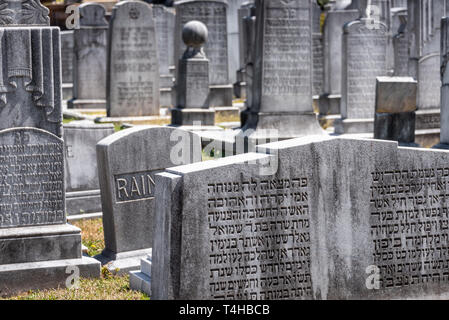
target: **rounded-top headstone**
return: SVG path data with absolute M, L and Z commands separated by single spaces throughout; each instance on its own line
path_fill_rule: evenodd
M 208 30 L 205 24 L 199 21 L 190 21 L 184 25 L 182 32 L 182 37 L 183 41 L 188 47 L 197 48 L 201 48 L 208 39 Z

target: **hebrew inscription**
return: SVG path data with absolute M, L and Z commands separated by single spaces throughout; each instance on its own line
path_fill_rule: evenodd
M 64 173 L 63 142 L 55 136 L 40 130 L 30 129 L 13 129 L 0 132 L 0 228 L 65 223 Z
M 381 288 L 407 287 L 421 284 L 447 282 L 449 281 L 449 196 L 448 188 L 449 184 L 449 168 L 431 168 L 391 171 L 380 171 L 372 173 L 370 222 L 374 253 L 373 264 L 380 268 L 381 276 Z
M 311 296 L 309 215 L 308 198 L 308 179 L 304 177 L 287 179 L 261 180 L 252 178 L 247 181 L 216 183 L 208 184 L 208 216 L 210 244 L 209 264 L 210 262 L 209 281 L 210 296 L 215 299 L 303 299 Z

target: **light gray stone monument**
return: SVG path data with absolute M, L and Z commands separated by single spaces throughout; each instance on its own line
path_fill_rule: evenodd
M 108 23 L 105 19 L 105 9 L 101 4 L 95 3 L 85 3 L 79 6 L 80 20 L 80 28 L 74 30 L 74 49 L 73 72 L 73 99 L 68 101 L 68 107 L 78 109 L 106 109 L 106 71 L 107 49 L 107 41 Z
M 152 7 L 143 1 L 123 1 L 114 6 L 109 26 L 108 58 L 107 73 L 107 117 L 127 117 L 160 115 L 159 73 L 158 50 Z
M 184 43 L 188 46 L 178 64 L 178 72 L 176 88 L 177 97 L 176 102 L 176 108 L 171 109 L 172 125 L 181 126 L 190 126 L 194 125 L 207 126 L 215 126 L 215 111 L 209 108 L 210 101 L 209 80 L 209 72 L 210 62 L 206 56 L 202 46 L 208 41 L 208 29 L 201 21 L 191 21 L 186 24 L 182 31 L 182 36 Z
M 74 43 L 74 39 L 73 30 L 69 30 L 67 31 L 61 31 L 61 54 L 62 76 L 62 81 L 63 99 L 66 100 L 73 98 L 73 63 Z
M 185 52 L 186 47 L 181 38 L 183 26 L 190 21 L 199 21 L 205 24 L 209 31 L 209 39 L 205 46 L 204 50 L 206 55 L 210 61 L 209 70 L 210 98 L 210 106 L 232 106 L 233 92 L 233 86 L 229 77 L 228 57 L 227 14 L 228 4 L 226 0 L 184 0 L 180 1 L 176 1 L 174 5 L 176 9 L 175 42 L 175 58 L 177 64 L 179 57 Z
M 342 94 L 340 107 L 341 118 L 334 121 L 335 132 L 338 134 L 349 133 L 373 133 L 374 120 L 376 77 L 387 75 L 387 58 L 388 30 L 386 24 L 374 17 L 368 16 L 370 0 L 360 1 L 359 6 L 360 19 L 345 24 L 344 29 L 343 41 L 342 80 Z
M 277 0 L 268 1 L 262 0 L 256 2 L 256 32 L 254 68 L 254 75 L 252 87 L 252 104 L 250 108 L 248 118 L 242 130 L 242 134 L 254 140 L 275 139 L 281 140 L 311 134 L 319 134 L 323 132 L 317 121 L 312 104 L 312 11 L 311 2 L 297 0 L 288 2 Z
M 9 295 L 33 289 L 41 289 L 59 287 L 66 287 L 66 279 L 76 271 L 82 277 L 100 277 L 100 264 L 93 259 L 81 255 L 81 230 L 73 226 L 67 224 L 65 208 L 64 169 L 64 145 L 62 137 L 61 56 L 59 28 L 49 26 L 48 10 L 37 0 L 3 2 L 1 8 L 2 18 L 0 22 L 0 118 L 0 170 L 2 174 L 0 185 L 0 296 Z
M 251 153 L 198 164 L 170 168 L 164 173 L 156 175 L 156 203 L 155 232 L 152 256 L 151 281 L 152 299 L 204 300 L 208 299 L 315 300 L 447 299 L 449 295 L 448 244 L 448 200 L 446 190 L 449 177 L 449 152 L 399 147 L 396 142 L 319 136 L 294 139 L 258 146 L 258 153 Z M 272 170 L 263 170 L 268 163 Z
M 416 130 L 421 130 L 436 129 L 440 128 L 440 114 L 441 94 L 440 89 L 441 85 L 440 70 L 440 38 L 441 30 L 440 19 L 448 14 L 449 6 L 449 1 L 445 0 L 438 0 L 430 1 L 428 0 L 418 1 L 408 0 L 408 22 L 407 27 L 411 38 L 409 48 L 410 52 L 409 69 L 410 75 L 414 77 L 418 80 L 418 96 L 416 126 Z
M 324 46 L 324 74 L 323 93 L 320 98 L 319 103 L 319 112 L 321 116 L 330 115 L 336 115 L 340 114 L 341 87 L 342 75 L 342 49 L 343 27 L 345 23 L 352 21 L 358 18 L 359 14 L 358 10 L 352 9 L 354 10 L 332 10 L 327 13 L 323 28 Z
M 374 139 L 397 141 L 402 146 L 418 146 L 415 142 L 415 122 L 416 112 L 417 90 L 417 81 L 410 77 L 378 77 L 376 81 L 376 98 L 374 132 Z
M 241 5 L 241 6 L 238 10 L 239 45 L 238 43 L 239 51 L 239 68 L 236 73 L 236 81 L 234 84 L 234 94 L 237 98 L 245 100 L 247 97 L 246 67 L 249 60 L 249 53 L 251 44 L 250 41 L 251 34 L 255 32 L 251 32 L 250 28 L 254 28 L 254 21 L 253 16 L 255 13 L 254 1 L 247 1 Z
M 448 63 L 449 59 L 449 17 L 445 17 L 441 19 L 441 56 L 440 61 L 441 67 L 441 71 L 440 75 L 442 84 L 441 87 L 441 111 L 440 115 L 441 119 L 440 140 L 439 144 L 436 145 L 435 148 L 445 149 L 449 149 L 449 67 Z
M 89 120 L 83 120 L 81 121 L 74 121 L 64 125 L 65 161 L 66 201 L 66 211 L 69 216 L 84 214 L 94 214 L 101 215 L 101 203 L 96 156 L 96 144 L 101 140 L 114 133 L 114 128 L 113 124 L 97 124 Z
M 239 10 L 241 7 L 248 0 L 227 0 L 228 6 L 226 13 L 227 13 L 227 29 L 228 57 L 229 61 L 228 64 L 228 68 L 229 82 L 234 84 L 237 80 L 236 73 L 240 68 L 240 60 L 239 37 Z
M 393 37 L 394 59 L 394 76 L 408 76 L 409 74 L 408 66 L 409 58 L 409 35 L 407 31 L 407 9 L 401 8 L 392 8 L 392 29 Z
M 312 92 L 314 99 L 318 99 L 319 95 L 323 92 L 324 78 L 324 50 L 323 35 L 321 29 L 321 17 L 322 11 L 320 7 L 317 2 L 312 0 L 312 45 L 313 67 L 313 85 Z
M 101 255 L 95 257 L 110 270 L 121 273 L 140 268 L 140 259 L 146 257 L 151 251 L 153 240 L 153 229 L 155 210 L 154 178 L 155 174 L 163 171 L 167 168 L 182 163 L 189 163 L 201 161 L 201 141 L 198 135 L 183 130 L 166 127 L 136 127 L 118 132 L 104 139 L 97 144 L 98 171 L 101 191 L 105 247 Z
M 160 106 L 171 107 L 173 106 L 172 95 L 172 88 L 174 84 L 174 77 L 171 73 L 170 69 L 174 64 L 174 45 L 175 11 L 173 8 L 169 8 L 162 5 L 153 5 L 153 15 L 156 28 L 157 41 L 158 45 L 159 66 L 160 82 Z

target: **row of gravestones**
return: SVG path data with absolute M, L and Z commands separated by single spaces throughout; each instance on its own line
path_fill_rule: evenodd
M 398 147 L 394 142 L 313 136 L 258 146 L 257 152 L 201 163 L 199 138 L 194 134 L 171 128 L 127 129 L 103 140 L 97 145 L 97 152 L 105 218 L 104 225 L 107 247 L 100 258 L 124 269 L 137 256 L 151 254 L 151 263 L 144 264 L 144 271 L 150 273 L 152 297 L 156 299 L 223 299 L 242 298 L 277 299 L 398 298 L 447 297 L 449 277 L 448 254 L 448 152 Z M 6 3 L 14 16 L 0 28 L 2 52 L 2 115 L 0 123 L 0 166 L 3 176 L 0 187 L 0 291 L 1 295 L 27 289 L 69 285 L 70 274 L 75 272 L 84 277 L 99 277 L 100 262 L 81 255 L 81 230 L 66 224 L 62 128 L 59 29 L 48 26 L 47 11 L 37 1 L 29 0 L 38 14 L 31 16 L 24 13 L 29 3 Z M 275 26 L 273 19 L 284 5 L 304 18 L 310 11 L 283 1 L 261 0 L 258 9 Z M 261 42 L 268 42 L 272 29 L 266 27 Z M 262 101 L 269 101 L 268 91 L 262 87 Z M 287 39 L 297 36 L 294 29 Z M 265 62 L 271 59 L 265 50 Z M 178 164 L 186 165 L 167 169 Z
M 209 78 L 210 82 L 210 104 L 216 106 L 232 106 L 232 86 L 230 82 L 235 78 L 234 73 L 228 70 L 237 70 L 235 59 L 238 59 L 238 34 L 236 13 L 238 7 L 243 1 L 232 1 L 220 0 L 208 1 L 188 0 L 175 3 L 175 10 L 158 5 L 149 6 L 144 3 L 135 2 L 126 4 L 120 3 L 114 7 L 109 24 L 105 19 L 105 9 L 99 4 L 84 4 L 80 6 L 80 29 L 62 32 L 63 58 L 63 80 L 66 98 L 70 97 L 73 86 L 73 98 L 68 103 L 70 108 L 103 108 L 107 106 L 109 117 L 159 115 L 159 105 L 172 106 L 173 71 L 185 48 L 181 39 L 181 30 L 183 25 L 192 20 L 202 21 L 209 28 L 209 40 L 204 48 L 210 60 Z
M 318 108 L 321 120 L 335 125 L 335 133 L 372 133 L 374 121 L 373 111 L 375 104 L 376 76 L 412 76 L 418 82 L 417 101 L 416 129 L 431 135 L 440 127 L 440 65 L 439 61 L 440 25 L 440 18 L 446 15 L 448 8 L 447 0 L 429 1 L 355 0 L 351 1 L 336 1 L 328 5 L 323 13 L 316 2 L 312 0 L 312 54 L 313 58 L 312 93 L 318 101 Z M 255 44 L 256 13 L 255 4 L 250 2 L 242 6 L 240 10 L 241 59 L 238 77 L 245 88 L 248 110 L 242 115 L 242 127 L 245 123 L 253 105 L 253 78 L 255 74 L 254 65 L 258 50 Z

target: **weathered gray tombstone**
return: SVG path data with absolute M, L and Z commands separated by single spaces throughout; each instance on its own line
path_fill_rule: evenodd
M 442 84 L 441 87 L 441 111 L 440 115 L 441 119 L 440 140 L 439 144 L 436 145 L 435 148 L 445 149 L 449 149 L 449 67 L 448 63 L 449 59 L 449 17 L 445 17 L 441 19 L 441 56 L 440 61 L 441 67 L 441 71 L 440 75 Z
M 374 132 L 374 139 L 397 141 L 402 146 L 418 146 L 415 142 L 415 123 L 416 111 L 417 89 L 417 81 L 410 77 L 378 77 L 376 81 L 376 98 Z
M 359 14 L 358 10 L 332 10 L 327 13 L 323 28 L 324 46 L 324 71 L 323 93 L 320 98 L 319 103 L 319 111 L 320 115 L 335 115 L 340 114 L 341 87 L 342 75 L 342 49 L 343 27 L 345 23 L 352 21 L 358 18 Z
M 252 103 L 242 134 L 252 140 L 276 139 L 281 140 L 306 135 L 323 133 L 313 110 L 312 101 L 312 11 L 311 2 L 295 0 L 287 2 L 278 0 L 267 1 L 260 0 L 255 2 L 256 6 L 256 39 L 255 44 L 254 75 L 252 87 Z
M 229 79 L 228 56 L 227 17 L 227 12 L 228 4 L 226 0 L 183 0 L 175 2 L 176 14 L 175 37 L 175 60 L 177 65 L 179 58 L 186 49 L 181 37 L 183 27 L 187 22 L 195 20 L 204 23 L 209 31 L 209 39 L 204 49 L 207 57 L 210 61 L 209 72 L 210 96 L 210 106 L 232 106 L 233 92 L 233 86 Z
M 322 12 L 320 7 L 316 1 L 312 1 L 312 40 L 313 74 L 313 85 L 312 92 L 314 99 L 318 99 L 319 95 L 323 92 L 324 78 L 324 60 L 323 35 L 321 31 L 321 14 Z
M 160 106 L 170 107 L 173 106 L 172 95 L 172 88 L 174 84 L 174 78 L 171 72 L 170 67 L 174 65 L 174 43 L 175 11 L 173 8 L 169 8 L 162 5 L 153 5 L 153 15 L 156 28 L 157 41 L 158 45 L 159 66 L 160 82 Z
M 183 130 L 166 127 L 136 127 L 118 132 L 104 139 L 97 144 L 97 160 L 102 202 L 105 249 L 97 258 L 112 271 L 124 272 L 138 269 L 141 259 L 151 252 L 153 237 L 153 225 L 155 212 L 154 177 L 156 173 L 162 172 L 166 168 L 182 163 L 190 163 L 201 161 L 201 141 L 198 135 Z
M 387 26 L 381 21 L 368 15 L 366 10 L 369 0 L 364 1 L 359 1 L 359 8 L 360 18 L 354 21 L 347 23 L 344 27 L 343 43 L 342 78 L 342 94 L 340 107 L 341 118 L 334 121 L 335 131 L 338 134 L 349 133 L 373 133 L 374 120 L 376 77 L 387 75 L 387 62 L 386 58 L 387 54 L 388 32 Z
M 253 103 L 253 90 L 254 68 L 255 57 L 256 35 L 256 8 L 253 2 L 250 6 L 250 14 L 243 18 L 242 30 L 244 55 L 245 56 L 244 67 L 244 71 L 239 74 L 243 75 L 243 79 L 245 84 L 245 95 L 246 93 L 245 109 L 240 113 L 240 117 L 241 127 L 244 127 L 250 111 L 249 111 Z
M 66 203 L 66 211 L 69 216 L 83 214 L 101 214 L 101 203 L 96 156 L 96 144 L 101 140 L 114 133 L 114 128 L 113 124 L 96 124 L 92 121 L 86 120 L 81 121 L 74 121 L 64 125 L 65 161 Z
M 160 114 L 159 91 L 159 74 L 158 49 L 156 37 L 155 24 L 153 17 L 152 6 L 142 1 L 123 1 L 114 6 L 109 26 L 108 58 L 107 71 L 107 117 L 118 117 L 151 116 Z
M 74 49 L 73 72 L 73 99 L 68 101 L 68 108 L 84 109 L 88 108 L 99 109 L 106 109 L 106 71 L 107 49 L 107 41 L 108 23 L 105 19 L 105 9 L 101 4 L 95 3 L 85 3 L 79 6 L 80 20 L 80 28 L 74 30 Z
M 188 46 L 178 64 L 178 72 L 176 88 L 177 99 L 176 100 L 176 108 L 171 109 L 171 113 L 172 125 L 181 126 L 190 126 L 194 125 L 207 126 L 215 126 L 215 111 L 209 108 L 210 101 L 209 100 L 209 72 L 210 62 L 204 53 L 203 46 L 208 40 L 208 29 L 201 21 L 190 21 L 183 27 L 182 34 L 183 42 Z
M 227 32 L 228 54 L 228 68 L 229 82 L 234 84 L 237 80 L 236 73 L 240 68 L 240 60 L 239 37 L 239 10 L 241 7 L 248 0 L 227 0 L 228 6 L 226 13 L 227 13 Z
M 236 72 L 236 81 L 234 84 L 234 94 L 237 98 L 245 100 L 247 96 L 246 68 L 249 55 L 249 48 L 251 44 L 249 42 L 251 32 L 250 30 L 251 26 L 251 22 L 256 20 L 251 19 L 252 14 L 255 10 L 254 9 L 254 1 L 248 1 L 244 2 L 238 10 L 238 33 L 239 41 L 238 45 L 239 49 L 239 68 Z
M 2 7 L 4 15 L 0 22 L 0 110 L 0 170 L 2 174 L 0 185 L 0 296 L 8 295 L 33 289 L 71 286 L 67 279 L 75 271 L 82 277 L 100 277 L 100 267 L 98 261 L 81 255 L 81 230 L 73 226 L 67 224 L 65 208 L 64 169 L 64 146 L 62 135 L 60 28 L 49 26 L 48 10 L 38 0 L 29 0 L 20 2 L 3 2 Z
M 407 9 L 401 8 L 392 8 L 392 27 L 393 37 L 394 59 L 394 76 L 408 76 L 409 74 L 408 66 L 409 56 L 409 36 L 407 30 Z
M 416 125 L 416 130 L 421 130 L 425 132 L 440 128 L 440 116 L 441 94 L 440 89 L 441 85 L 440 72 L 440 42 L 441 26 L 440 19 L 448 14 L 449 10 L 449 0 L 437 0 L 431 1 L 427 0 L 419 1 L 408 0 L 408 31 L 411 37 L 409 49 L 410 51 L 409 69 L 410 75 L 415 77 L 418 81 L 418 97 Z
M 151 274 L 152 299 L 227 299 L 330 299 L 447 299 L 449 295 L 448 245 L 449 241 L 446 187 L 449 177 L 449 152 L 398 147 L 397 142 L 317 136 L 295 139 L 258 146 L 258 153 L 251 153 L 208 162 L 207 166 L 196 164 L 171 168 L 156 176 L 156 212 Z M 271 173 L 262 169 L 268 162 L 274 165 Z
M 72 29 L 68 31 L 60 31 L 61 39 L 61 54 L 62 76 L 62 85 L 63 99 L 66 100 L 73 98 L 73 63 L 74 41 L 74 33 Z

